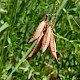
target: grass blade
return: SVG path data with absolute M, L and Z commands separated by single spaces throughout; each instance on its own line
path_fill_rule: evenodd
M 0 32 L 1 32 L 9 26 L 9 24 L 7 22 L 3 24 L 0 28 Z
M 56 22 L 58 19 L 58 15 L 59 17 L 60 12 L 62 9 L 66 4 L 68 0 L 63 0 L 63 1 L 60 7 L 56 13 Z

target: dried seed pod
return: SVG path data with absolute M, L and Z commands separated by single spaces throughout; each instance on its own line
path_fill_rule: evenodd
M 44 19 L 45 20 L 41 22 L 37 28 L 36 31 L 33 36 L 30 40 L 29 42 L 32 42 L 38 38 L 43 30 L 44 26 L 45 27 L 47 23 L 47 16 L 48 18 L 47 14 Z
M 42 42 L 42 52 L 44 52 L 49 45 L 51 32 L 51 26 L 49 26 L 46 31 Z
M 35 56 L 38 52 L 42 44 L 42 40 L 44 35 L 43 31 L 38 39 L 37 43 L 32 52 L 31 51 L 31 55 L 30 53 L 28 57 L 31 58 Z
M 56 45 L 53 33 L 53 31 L 51 31 L 50 44 L 49 45 L 52 56 L 57 59 L 56 50 Z
M 37 39 L 40 35 L 46 23 L 45 21 L 42 21 L 39 25 L 37 29 L 36 30 L 36 31 L 33 36 L 30 40 L 29 42 L 32 42 Z

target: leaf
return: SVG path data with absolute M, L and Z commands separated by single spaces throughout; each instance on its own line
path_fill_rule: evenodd
M 0 13 L 3 13 L 8 11 L 6 10 L 5 10 L 2 8 L 0 8 Z
M 29 69 L 29 64 L 28 66 L 26 66 L 25 70 L 24 68 L 24 73 L 28 71 Z
M 39 25 L 37 29 L 36 30 L 36 31 L 33 36 L 30 40 L 29 42 L 32 42 L 37 39 L 40 35 L 43 29 L 46 24 L 46 21 L 42 21 Z
M 0 32 L 1 32 L 9 26 L 9 24 L 7 22 L 3 24 L 0 28 Z
M 44 52 L 49 45 L 51 32 L 51 26 L 49 26 L 46 31 L 42 42 L 42 52 Z
M 30 53 L 28 57 L 31 58 L 35 56 L 38 52 L 42 44 L 43 34 L 44 36 L 43 31 L 38 39 L 37 43 L 32 52 L 31 51 L 31 55 Z
M 56 50 L 56 45 L 54 37 L 53 32 L 51 31 L 50 44 L 49 45 L 52 56 L 57 59 Z
M 32 69 L 29 74 L 28 79 L 30 79 L 32 75 L 32 71 L 33 73 Z
M 9 35 L 7 39 L 7 40 L 10 45 L 11 43 L 11 38 L 10 40 Z

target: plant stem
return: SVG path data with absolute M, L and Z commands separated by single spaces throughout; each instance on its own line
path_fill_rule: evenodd
M 72 32 L 73 30 L 73 28 L 71 24 L 70 18 L 67 12 L 67 16 L 68 20 L 71 30 Z
M 4 56 L 3 52 L 4 54 L 4 48 L 6 41 L 7 36 L 7 32 L 6 30 L 4 37 L 2 50 L 1 57 L 2 63 L 5 59 Z

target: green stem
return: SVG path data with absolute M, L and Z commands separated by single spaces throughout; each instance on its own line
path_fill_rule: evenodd
M 67 12 L 67 16 L 68 20 L 71 30 L 72 32 L 73 30 L 73 28 L 71 24 L 70 18 Z
M 3 52 L 4 54 L 4 48 L 6 41 L 7 36 L 7 32 L 6 30 L 4 37 L 2 50 L 1 57 L 2 63 L 5 59 L 4 56 Z
M 57 36 L 55 37 L 60 38 L 66 41 L 70 42 L 71 41 L 66 38 L 58 34 L 59 35 L 54 34 L 54 36 Z
M 75 17 L 72 17 L 76 25 L 80 28 L 80 26 L 74 18 Z

